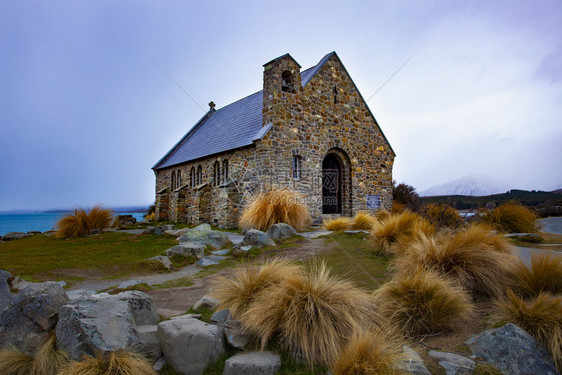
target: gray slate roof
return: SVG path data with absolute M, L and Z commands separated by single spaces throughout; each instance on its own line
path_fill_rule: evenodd
M 157 162 L 153 169 L 160 169 L 235 149 L 251 145 L 258 139 L 262 138 L 271 127 L 271 123 L 262 128 L 263 89 L 259 91 L 217 110 L 212 109 L 203 116 L 198 122 L 161 160 Z M 324 56 L 316 66 L 301 72 L 301 81 L 303 88 L 322 66 L 336 52 L 332 52 Z

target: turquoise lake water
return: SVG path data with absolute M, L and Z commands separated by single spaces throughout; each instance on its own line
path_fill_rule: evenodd
M 65 214 L 61 213 L 34 213 L 30 214 L 0 214 L 0 236 L 10 232 L 18 232 L 39 231 L 43 232 L 54 229 L 56 222 Z M 117 213 L 121 215 L 131 214 L 139 221 L 143 219 L 143 213 Z

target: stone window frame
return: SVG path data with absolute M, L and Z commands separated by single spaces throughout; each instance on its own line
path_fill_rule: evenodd
M 297 154 L 293 154 L 292 165 L 292 174 L 293 180 L 299 181 L 301 179 L 302 175 L 302 158 L 301 156 Z
M 198 165 L 197 170 L 197 178 L 196 176 L 197 185 L 203 184 L 202 183 L 202 166 L 200 165 Z
M 218 186 L 220 185 L 221 181 L 221 176 L 220 171 L 221 173 L 220 166 L 220 162 L 217 160 L 216 160 L 213 165 L 213 186 L 217 187 Z
M 282 85 L 282 92 L 289 93 L 293 93 L 294 91 L 294 80 L 293 75 L 291 71 L 287 69 L 283 71 L 281 75 Z
M 195 188 L 193 187 L 197 186 L 196 181 L 196 173 L 195 168 L 193 165 L 190 170 L 190 178 L 191 188 Z
M 170 186 L 172 191 L 175 190 L 176 178 L 176 172 L 172 170 L 170 182 Z
M 228 182 L 229 174 L 229 166 L 228 159 L 224 159 L 222 163 L 222 175 L 224 183 Z
M 178 169 L 176 176 L 176 189 L 177 189 L 181 188 L 182 184 L 181 173 L 181 169 Z

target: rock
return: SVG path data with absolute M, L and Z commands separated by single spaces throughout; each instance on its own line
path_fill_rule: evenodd
M 146 328 L 139 334 L 138 327 L 156 325 L 159 319 L 152 298 L 148 295 L 139 291 L 129 291 L 113 295 L 102 293 L 75 300 L 61 308 L 59 315 L 60 319 L 56 327 L 57 344 L 62 349 L 68 352 L 73 359 L 78 359 L 85 355 L 94 355 L 98 352 L 106 352 L 121 349 L 139 352 L 154 360 L 158 359 L 152 340 Z
M 230 358 L 225 362 L 224 375 L 273 375 L 277 373 L 281 366 L 281 360 L 278 355 L 268 352 L 250 352 L 248 353 L 239 353 Z
M 43 235 L 48 236 L 54 236 L 58 233 L 57 232 L 56 230 L 51 230 L 44 232 Z
M 27 231 L 27 233 L 25 234 L 30 235 L 35 235 L 42 234 L 42 232 L 40 231 Z
M 180 244 L 166 250 L 165 252 L 168 257 L 172 257 L 175 255 L 179 255 L 185 257 L 191 256 L 192 257 L 203 258 L 206 247 L 200 244 L 190 243 L 180 243 Z
M 6 278 L 2 277 L 0 277 L 0 313 L 11 303 L 12 299 L 12 294 Z
M 472 371 L 475 367 L 475 362 L 468 358 L 457 354 L 445 352 L 441 352 L 433 350 L 429 351 L 428 355 L 438 360 L 439 360 L 439 365 L 443 367 L 446 371 L 446 375 L 467 375 L 472 373 Z
M 143 281 L 137 280 L 126 280 L 118 285 L 116 289 L 127 289 L 143 283 Z
M 285 223 L 278 223 L 270 226 L 267 232 L 268 236 L 274 241 L 278 241 L 290 238 L 298 233 L 292 226 Z
M 9 282 L 12 277 L 13 277 L 11 273 L 7 271 L 0 269 L 0 278 L 2 278 L 7 282 Z
M 54 282 L 41 283 L 33 284 L 26 287 L 13 297 L 12 302 L 1 314 L 0 319 L 0 349 L 9 346 L 13 346 L 22 351 L 29 354 L 33 353 L 38 347 L 48 336 L 50 332 L 56 325 L 59 317 L 59 311 L 62 306 L 69 302 L 69 298 L 58 283 Z
M 181 229 L 167 230 L 165 233 L 169 235 L 171 235 L 175 237 L 180 237 L 186 234 L 190 229 L 191 228 L 185 228 Z
M 404 368 L 408 374 L 417 375 L 432 375 L 425 366 L 419 354 L 409 347 L 405 345 L 402 348 L 404 355 Z
M 551 357 L 547 351 L 539 344 L 526 332 L 517 326 L 510 323 L 500 328 L 485 331 L 465 341 L 470 347 L 474 355 L 485 358 L 485 360 L 496 367 L 505 374 L 516 375 L 530 374 L 553 375 L 558 374 Z
M 72 301 L 80 299 L 89 297 L 97 293 L 93 290 L 77 289 L 75 290 L 71 290 L 66 292 L 68 297 Z
M 137 326 L 136 328 L 139 341 L 140 347 L 144 348 L 143 353 L 146 357 L 155 360 L 161 357 L 162 355 L 158 334 L 158 327 L 155 323 L 155 325 L 145 325 Z
M 157 372 L 161 371 L 163 368 L 167 363 L 165 357 L 161 357 L 153 366 L 153 370 Z
M 190 230 L 185 233 L 185 234 L 178 238 L 178 242 L 181 244 L 187 242 L 195 243 L 206 246 L 206 245 L 210 245 L 216 249 L 219 249 L 228 245 L 231 243 L 228 237 L 224 232 L 212 230 L 210 224 L 202 224 Z
M 208 296 L 204 296 L 198 301 L 197 301 L 193 307 L 193 310 L 197 311 L 204 308 L 214 309 L 218 304 L 219 303 L 217 299 Z
M 151 226 L 147 226 L 142 233 L 143 234 L 154 234 L 155 228 L 156 227 Z
M 4 241 L 9 241 L 24 238 L 26 235 L 26 233 L 20 232 L 9 232 L 4 235 L 2 239 Z
M 137 222 L 136 218 L 133 217 L 133 215 L 117 215 L 112 225 L 113 228 L 123 228 L 136 224 Z
M 242 246 L 237 250 L 246 252 L 252 249 L 253 247 L 250 245 L 246 245 L 248 246 Z
M 156 262 L 160 264 L 167 269 L 171 269 L 172 265 L 171 261 L 170 260 L 167 256 L 163 256 L 159 255 L 148 259 L 148 261 L 152 261 Z
M 200 266 L 204 267 L 218 264 L 223 260 L 228 259 L 228 257 L 226 256 L 212 255 L 210 256 L 206 256 L 200 259 L 197 263 Z
M 153 234 L 156 235 L 160 236 L 164 234 L 164 231 L 162 227 L 158 226 L 159 227 L 155 227 L 153 231 Z
M 244 350 L 250 338 L 249 336 L 243 329 L 240 322 L 236 320 L 228 320 L 225 325 L 224 332 L 226 343 L 233 348 L 239 350 Z
M 14 291 L 18 292 L 28 286 L 36 284 L 22 279 L 16 276 L 11 280 L 11 286 Z
M 276 245 L 274 241 L 264 232 L 254 229 L 249 229 L 246 233 L 242 242 L 240 246 L 252 245 L 250 246 L 262 248 L 267 245 L 274 246 Z
M 224 309 L 216 312 L 210 317 L 210 322 L 214 324 L 224 324 L 228 321 L 232 319 L 232 317 L 229 309 Z
M 205 323 L 199 320 L 191 318 L 177 319 L 161 322 L 158 326 L 158 334 L 162 349 L 166 360 L 178 375 L 197 375 L 202 374 L 207 365 L 215 361 L 224 354 L 224 350 L 223 334 L 219 327 Z
M 182 319 L 191 318 L 200 319 L 202 316 L 202 314 L 192 313 L 188 313 L 190 314 L 185 314 L 177 316 L 172 317 L 169 319 Z
M 102 230 L 98 228 L 97 228 L 95 229 L 94 229 L 90 231 L 90 235 L 97 235 L 103 232 L 102 231 Z
M 221 256 L 227 255 L 230 251 L 230 249 L 226 249 L 222 250 L 219 250 L 211 251 L 211 254 Z

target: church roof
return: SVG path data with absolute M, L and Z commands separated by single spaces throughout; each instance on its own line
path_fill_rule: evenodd
M 161 160 L 157 162 L 153 169 L 160 169 L 220 153 L 252 145 L 257 140 L 261 139 L 271 128 L 271 124 L 262 127 L 263 90 L 262 90 L 239 100 L 217 110 L 212 109 L 205 114 L 188 132 Z M 301 72 L 301 81 L 303 88 L 316 73 L 335 52 L 330 52 L 317 65 Z

